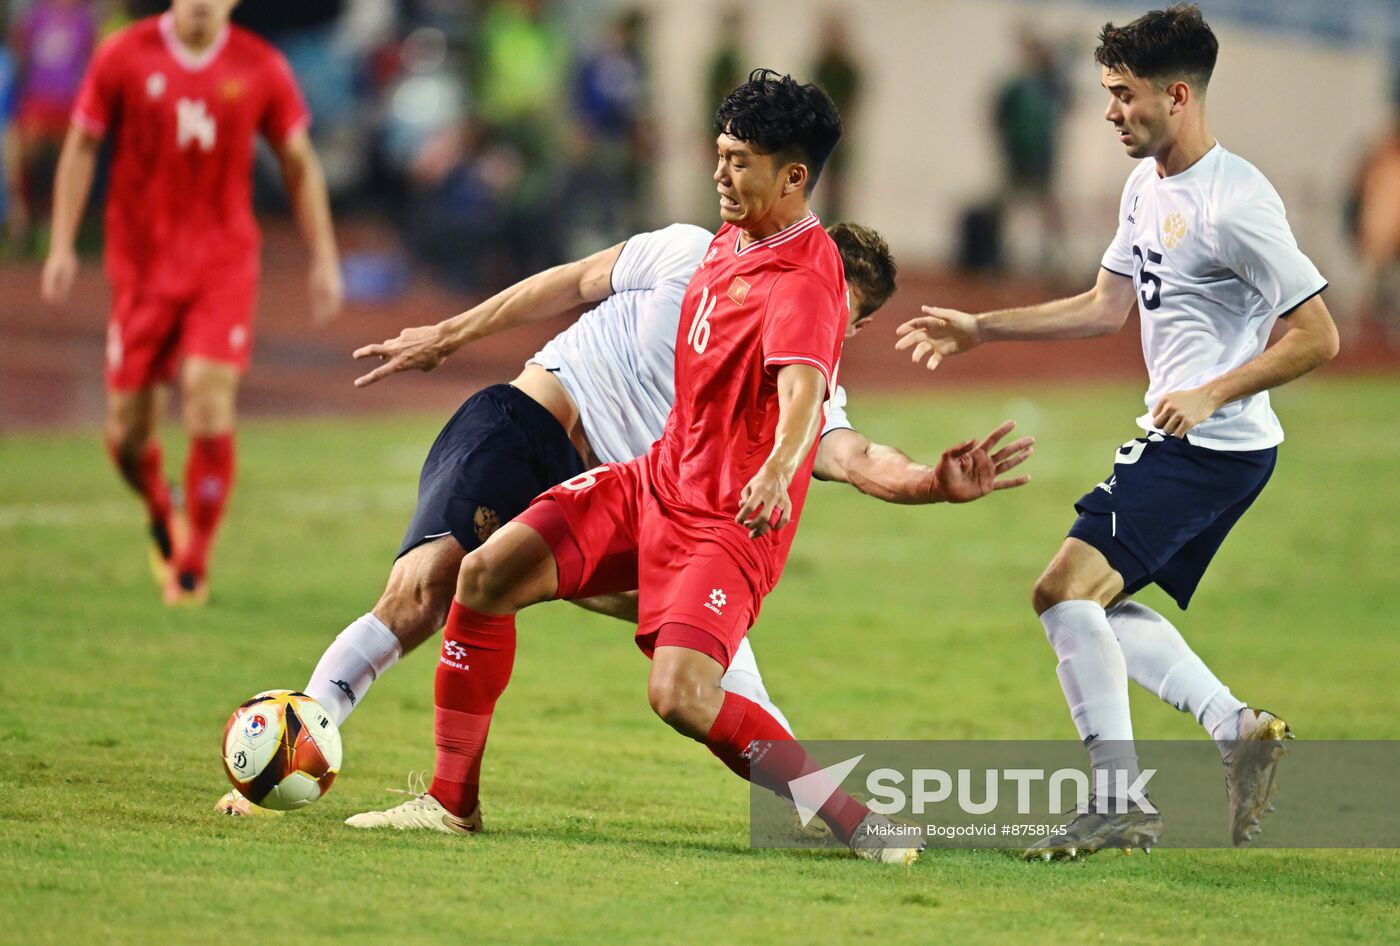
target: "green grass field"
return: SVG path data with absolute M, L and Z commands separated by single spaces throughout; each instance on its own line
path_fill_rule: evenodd
M 476 839 L 353 833 L 339 822 L 350 813 L 399 801 L 384 789 L 431 765 L 433 646 L 388 673 L 344 729 L 347 761 L 333 792 L 310 810 L 276 819 L 223 819 L 211 807 L 226 787 L 216 747 L 228 712 L 255 690 L 301 686 L 325 643 L 376 599 L 411 506 L 418 465 L 442 417 L 249 423 L 241 437 L 240 482 L 215 561 L 214 603 L 204 611 L 169 613 L 160 606 L 146 569 L 139 511 L 109 470 L 94 431 L 0 440 L 0 942 L 604 942 L 1284 942 L 1395 941 L 1400 854 L 1393 851 L 1158 851 L 1149 858 L 1105 854 L 1082 863 L 1026 865 L 1002 853 L 930 851 L 912 870 L 889 869 L 825 852 L 751 851 L 747 844 L 747 790 L 698 746 L 674 735 L 647 709 L 644 662 L 624 626 L 557 603 L 523 617 L 514 682 L 498 707 L 483 779 L 488 834 Z M 815 486 L 791 562 L 752 637 L 771 692 L 802 734 L 815 738 L 1074 738 L 1047 645 L 1029 606 L 1029 588 L 1071 521 L 1071 501 L 1108 472 L 1112 450 L 1132 435 L 1136 388 L 1108 387 L 852 398 L 851 416 L 871 436 L 925 458 L 1010 416 L 1040 438 L 1029 487 L 964 507 L 894 508 L 834 485 Z M 1275 397 L 1289 434 L 1274 482 L 1228 541 L 1180 628 L 1241 697 L 1281 711 L 1304 738 L 1400 738 L 1395 675 L 1400 658 L 1394 566 L 1400 560 L 1399 383 L 1376 378 L 1303 381 Z M 1197 738 L 1191 720 L 1135 690 L 1135 726 L 1141 738 Z M 1144 599 L 1179 615 L 1155 589 Z

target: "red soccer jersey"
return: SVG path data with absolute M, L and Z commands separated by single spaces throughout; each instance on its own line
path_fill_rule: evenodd
M 791 483 L 792 523 L 783 531 L 752 540 L 733 520 L 739 509 L 741 492 L 772 452 L 779 415 L 777 372 L 786 364 L 806 364 L 818 368 L 826 378 L 828 392 L 834 389 L 847 320 L 846 287 L 839 251 L 814 214 L 808 216 L 773 236 L 739 247 L 740 230 L 728 224 L 720 229 L 686 290 L 676 344 L 674 405 L 652 457 L 652 487 L 667 509 L 692 520 L 709 520 L 729 536 L 726 544 L 764 570 L 761 580 L 770 588 L 780 573 L 809 486 L 815 443 Z
M 188 292 L 194 283 L 233 269 L 256 268 L 260 235 L 252 212 L 251 181 L 256 133 L 279 145 L 308 124 L 309 116 L 287 62 L 271 45 L 246 30 L 231 26 L 203 53 L 195 57 L 176 37 L 171 13 L 121 29 L 100 46 L 86 75 L 73 112 L 73 123 L 93 135 L 112 135 L 113 150 L 106 209 L 106 263 L 111 278 L 120 285 L 138 279 L 144 288 L 171 293 Z

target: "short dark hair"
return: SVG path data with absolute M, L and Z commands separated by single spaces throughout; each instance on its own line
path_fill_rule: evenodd
M 1151 11 L 1121 28 L 1107 22 L 1098 36 L 1099 44 L 1095 52 L 1095 62 L 1107 68 L 1128 71 L 1141 78 L 1159 80 L 1186 79 L 1203 93 L 1208 85 L 1217 59 L 1219 45 L 1216 36 L 1195 4 L 1175 4 L 1167 9 Z
M 755 69 L 744 83 L 732 90 L 718 107 L 714 122 L 715 131 L 753 145 L 763 153 L 806 165 L 809 176 L 805 191 L 810 192 L 841 136 L 841 122 L 837 109 L 828 95 L 815 84 L 799 84 L 789 75 L 780 75 L 771 69 Z
M 841 222 L 827 228 L 841 255 L 845 277 L 849 285 L 859 289 L 861 296 L 860 318 L 868 317 L 885 304 L 895 291 L 897 268 L 887 243 L 879 233 L 872 229 L 858 224 Z

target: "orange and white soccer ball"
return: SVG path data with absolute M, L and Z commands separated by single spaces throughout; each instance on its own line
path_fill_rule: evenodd
M 235 788 L 256 805 L 273 810 L 289 810 L 305 807 L 326 794 L 342 766 L 342 741 L 337 726 L 319 703 L 303 693 L 289 690 L 273 690 L 260 693 L 241 705 L 231 716 L 225 730 L 222 746 L 224 769 Z

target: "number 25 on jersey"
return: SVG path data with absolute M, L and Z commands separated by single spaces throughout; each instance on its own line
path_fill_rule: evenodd
M 697 354 L 703 354 L 707 347 L 711 332 L 709 319 L 714 310 L 718 297 L 711 295 L 707 285 L 702 290 L 696 314 L 687 333 L 687 342 Z
M 1163 261 L 1162 255 L 1148 248 L 1145 253 L 1141 247 L 1134 245 L 1132 251 L 1139 270 L 1139 293 L 1142 305 L 1145 309 L 1154 310 L 1161 306 L 1162 282 L 1160 276 L 1148 270 L 1148 264 L 1157 264 Z

